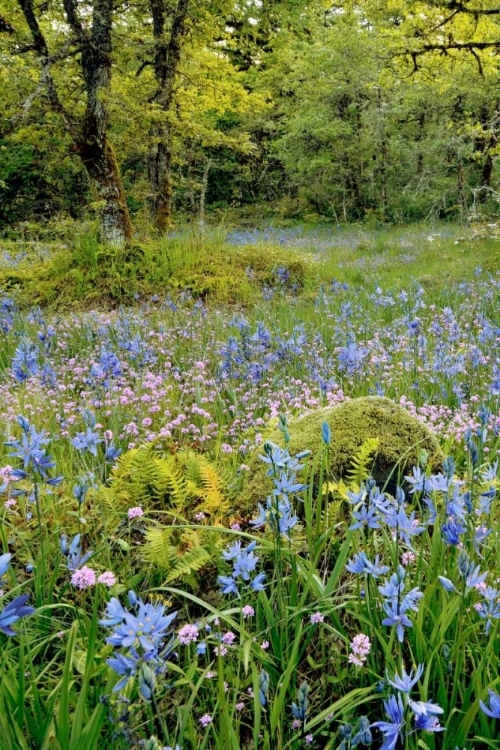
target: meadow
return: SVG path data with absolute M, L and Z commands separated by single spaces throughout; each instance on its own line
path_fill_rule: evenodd
M 498 511 L 500 432 L 500 263 L 497 226 L 462 227 L 447 224 L 395 229 L 336 227 L 184 231 L 155 243 L 144 237 L 126 258 L 100 247 L 92 234 L 2 241 L 0 264 L 0 347 L 1 451 L 0 750 L 170 749 L 268 750 L 371 747 L 375 750 L 467 750 L 497 747 L 500 716 L 499 636 L 500 610 L 500 515 Z M 337 437 L 324 421 L 319 453 L 295 455 L 290 451 L 296 417 L 363 396 L 386 397 L 396 401 L 437 436 L 444 458 L 436 469 L 425 451 L 393 492 L 371 479 L 378 442 L 364 442 L 343 478 L 331 474 L 329 458 Z M 242 501 L 257 459 L 264 467 L 268 482 L 254 507 Z M 280 446 L 268 439 L 279 430 Z

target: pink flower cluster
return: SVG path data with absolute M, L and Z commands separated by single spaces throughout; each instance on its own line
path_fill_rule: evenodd
M 116 576 L 108 570 L 97 577 L 95 571 L 90 567 L 85 565 L 75 571 L 74 572 L 71 577 L 71 584 L 80 590 L 84 590 L 98 583 L 111 587 L 117 582 Z
M 179 641 L 182 645 L 186 645 L 197 640 L 199 632 L 197 627 L 195 625 L 185 624 L 179 631 L 178 635 Z
M 144 514 L 142 507 L 138 506 L 137 506 L 129 508 L 127 514 L 129 520 L 143 516 Z
M 371 645 L 369 637 L 363 634 L 358 634 L 353 639 L 350 645 L 349 663 L 354 664 L 357 666 L 363 666 L 371 649 Z

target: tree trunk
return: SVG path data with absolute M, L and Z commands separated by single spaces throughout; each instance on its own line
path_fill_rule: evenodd
M 150 188 L 150 204 L 153 223 L 160 232 L 167 230 L 171 224 L 173 187 L 171 175 L 172 159 L 172 131 L 169 116 L 174 97 L 174 86 L 180 60 L 182 40 L 186 31 L 186 21 L 188 13 L 189 0 L 179 0 L 173 19 L 168 42 L 165 38 L 165 25 L 167 12 L 165 0 L 150 0 L 150 6 L 153 19 L 153 31 L 155 43 L 154 66 L 157 88 L 152 101 L 157 103 L 160 111 L 160 121 L 152 123 L 149 134 L 150 142 L 148 161 L 148 176 Z
M 80 155 L 89 175 L 92 189 L 98 202 L 99 231 L 101 242 L 116 246 L 124 246 L 132 237 L 132 228 L 121 179 L 114 150 L 108 140 L 108 118 L 107 103 L 111 82 L 111 72 L 113 0 L 93 0 L 93 21 L 90 35 L 85 33 L 77 15 L 76 0 L 64 0 L 68 21 L 84 41 L 81 53 L 81 65 L 86 86 L 87 100 L 79 147 Z
M 173 189 L 171 177 L 172 154 L 171 139 L 171 129 L 169 124 L 155 123 L 151 125 L 149 136 L 150 140 L 150 146 L 148 158 L 148 174 L 150 189 L 150 199 L 151 215 L 155 228 L 163 232 L 171 227 Z
M 200 194 L 199 207 L 198 221 L 200 229 L 203 233 L 205 226 L 205 209 L 206 195 L 208 187 L 208 183 L 209 175 L 212 164 L 211 159 L 207 159 L 205 165 L 202 181 Z
M 117 247 L 122 247 L 128 243 L 132 236 L 132 227 L 123 189 L 115 153 L 110 143 L 105 140 L 104 149 L 92 142 L 80 145 L 79 154 L 88 174 L 92 192 L 98 205 L 97 210 L 99 222 L 99 238 L 102 243 Z
M 66 110 L 60 99 L 51 72 L 53 62 L 44 36 L 39 24 L 33 0 L 18 0 L 31 33 L 33 43 L 32 48 L 36 51 L 42 70 L 41 81 L 46 88 L 51 108 L 60 115 L 67 131 L 73 139 L 75 152 L 80 156 L 88 174 L 98 208 L 100 240 L 104 243 L 122 247 L 132 237 L 132 228 L 116 158 L 108 137 L 107 97 L 109 93 L 111 78 L 113 0 L 92 0 L 92 24 L 90 30 L 83 24 L 79 12 L 78 0 L 62 0 L 67 22 L 72 34 L 68 48 L 68 55 L 72 47 L 79 48 L 82 74 L 86 96 L 86 106 L 83 120 L 77 122 Z

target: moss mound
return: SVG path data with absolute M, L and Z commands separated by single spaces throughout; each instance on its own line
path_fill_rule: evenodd
M 398 479 L 409 473 L 418 462 L 420 451 L 424 450 L 428 453 L 430 465 L 435 469 L 439 468 L 444 457 L 434 434 L 400 405 L 385 397 L 363 397 L 347 401 L 340 405 L 317 410 L 302 417 L 291 421 L 288 426 L 290 435 L 289 450 L 292 455 L 305 450 L 311 450 L 311 461 L 322 449 L 322 425 L 325 420 L 331 427 L 330 467 L 333 477 L 342 478 L 350 468 L 352 460 L 363 443 L 369 438 L 379 438 L 379 446 L 375 455 L 372 473 L 379 486 L 385 486 L 389 492 L 394 492 Z M 255 453 L 249 461 L 250 469 L 241 497 L 242 508 L 250 510 L 269 493 L 271 481 L 266 475 L 266 467 L 259 458 L 260 451 Z M 270 441 L 284 447 L 283 434 L 277 429 L 269 437 Z

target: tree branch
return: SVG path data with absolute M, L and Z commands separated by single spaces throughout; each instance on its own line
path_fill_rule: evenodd
M 33 4 L 33 0 L 17 0 L 20 6 L 30 30 L 33 41 L 33 48 L 39 55 L 42 70 L 39 85 L 45 86 L 48 97 L 52 109 L 61 116 L 66 129 L 75 138 L 75 127 L 71 118 L 60 100 L 51 72 L 51 68 L 53 60 L 49 53 L 48 45 L 42 32 L 35 14 Z
M 475 16 L 477 17 L 482 16 L 500 15 L 500 7 L 483 9 L 479 8 L 471 8 L 467 7 L 466 3 L 459 0 L 449 0 L 443 3 L 444 7 L 450 10 Z

